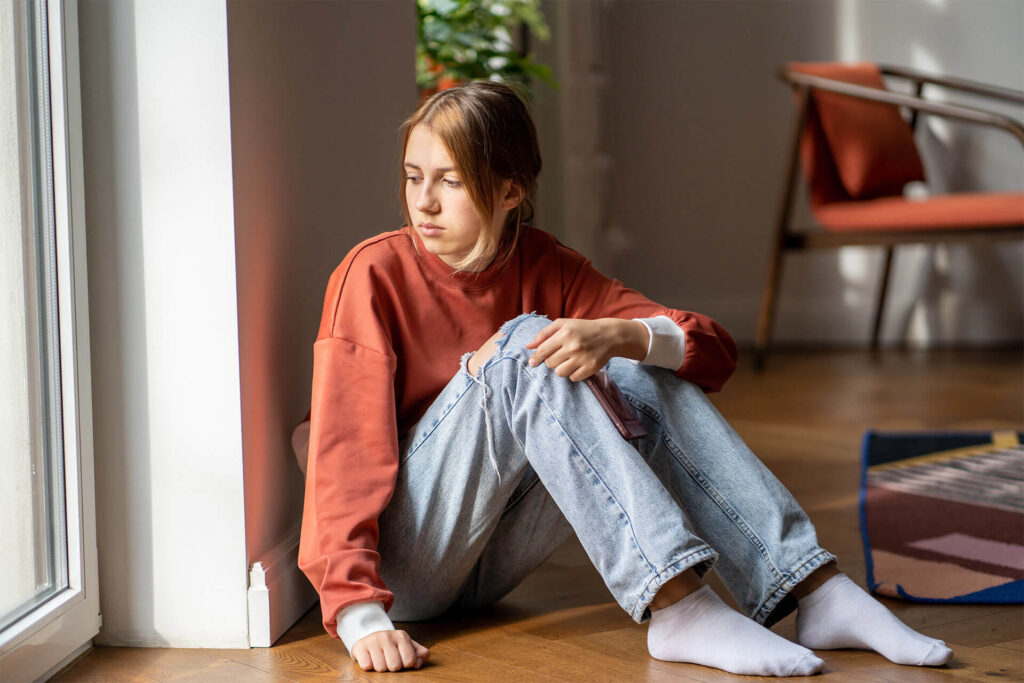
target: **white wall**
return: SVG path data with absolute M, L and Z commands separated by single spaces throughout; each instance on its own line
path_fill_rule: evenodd
M 301 421 L 310 405 L 313 343 L 317 333 L 328 276 L 357 242 L 378 233 L 400 227 L 403 221 L 397 200 L 399 149 L 398 125 L 417 105 L 414 71 L 416 20 L 414 1 L 313 3 L 242 1 L 228 2 L 239 329 L 245 469 L 246 545 L 249 562 L 265 559 L 267 551 L 287 537 L 301 521 L 304 484 L 289 442 L 291 430 Z
M 675 2 L 616 0 L 592 5 L 608 15 L 598 43 L 606 51 L 591 61 L 609 64 L 605 115 L 612 182 L 591 188 L 593 202 L 611 205 L 601 221 L 585 228 L 602 236 L 608 272 L 665 304 L 704 312 L 720 320 L 741 343 L 752 340 L 781 188 L 792 112 L 790 91 L 774 76 L 778 66 L 789 60 L 866 59 L 908 65 L 1024 89 L 1024 44 L 1020 40 L 1024 3 L 993 0 L 877 0 L 737 0 L 729 2 Z M 996 246 L 898 247 L 883 340 L 939 345 L 1018 342 L 1024 337 L 1024 250 L 1018 242 Z M 882 250 L 848 248 L 796 255 L 786 260 L 774 339 L 780 341 L 865 345 L 869 335 Z M 934 189 L 1024 189 L 1024 150 L 1008 135 L 930 122 L 922 137 L 926 167 Z M 543 216 L 558 232 L 573 237 L 578 215 Z M 567 26 L 556 39 L 581 39 Z M 1024 120 L 1024 107 L 1008 107 L 1004 110 Z M 561 63 L 563 83 L 573 70 Z M 577 69 L 576 78 L 601 77 Z M 580 181 L 547 177 L 541 183 Z
M 1024 91 L 1024 2 L 945 0 L 898 2 L 838 0 L 836 20 L 837 54 L 843 59 L 866 59 L 914 67 L 924 71 L 947 73 Z M 886 320 L 889 339 L 905 335 L 916 341 L 979 343 L 1021 340 L 1024 332 L 1024 246 L 1020 242 L 986 246 L 953 245 L 905 247 L 899 250 L 891 284 L 893 296 Z M 917 138 L 926 167 L 929 186 L 935 193 L 979 190 L 1020 192 L 1024 187 L 1024 147 L 1002 131 L 925 116 Z M 872 291 L 877 278 L 870 251 L 849 249 L 841 262 L 847 272 L 844 290 L 859 293 L 868 281 Z M 1024 122 L 1024 106 L 926 88 L 925 96 L 996 110 Z
M 101 588 L 103 625 L 98 644 L 186 647 L 248 647 L 247 566 L 287 539 L 301 519 L 303 486 L 287 437 L 309 407 L 312 351 L 328 276 L 352 246 L 367 236 L 402 225 L 397 199 L 397 126 L 416 104 L 414 78 L 415 10 L 412 0 L 372 3 L 206 2 L 168 3 L 137 0 L 81 4 L 82 66 Z
M 230 130 L 226 4 L 199 0 L 173 2 L 97 0 L 80 4 L 85 189 L 87 211 L 100 590 L 103 628 L 96 640 L 99 644 L 186 647 L 247 647 L 246 568 Z

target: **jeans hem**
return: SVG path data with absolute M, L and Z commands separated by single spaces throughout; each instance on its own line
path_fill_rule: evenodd
M 765 627 L 769 627 L 787 616 L 796 609 L 796 601 L 790 594 L 793 588 L 801 582 L 814 571 L 828 562 L 837 560 L 837 556 L 819 547 L 786 576 L 760 605 L 752 617 L 758 623 Z
M 718 553 L 706 545 L 704 548 L 693 551 L 672 562 L 650 579 L 645 586 L 641 595 L 630 612 L 631 618 L 637 623 L 643 623 L 651 619 L 648 606 L 663 585 L 688 569 L 693 568 L 701 578 L 710 571 L 718 557 Z

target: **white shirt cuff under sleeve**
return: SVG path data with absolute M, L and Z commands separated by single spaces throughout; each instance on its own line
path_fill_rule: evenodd
M 353 645 L 359 640 L 365 636 L 379 631 L 394 630 L 393 624 L 380 601 L 366 601 L 347 606 L 338 612 L 336 618 L 338 635 L 350 653 Z
M 635 364 L 652 365 L 667 368 L 673 371 L 678 370 L 683 363 L 685 356 L 686 337 L 684 331 L 668 316 L 661 315 L 651 318 L 636 318 L 632 319 L 644 324 L 649 333 L 649 344 L 646 357 L 641 361 L 633 359 L 626 359 Z

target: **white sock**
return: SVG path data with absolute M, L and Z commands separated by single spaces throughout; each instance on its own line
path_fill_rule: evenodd
M 665 661 L 694 663 L 742 675 L 766 675 L 787 676 L 808 675 L 822 670 L 824 663 L 809 650 L 779 636 L 729 607 L 705 584 L 673 605 L 652 612 L 647 638 L 649 652 L 654 658 Z
M 796 622 L 798 643 L 813 649 L 830 649 L 849 648 L 874 650 L 893 662 L 900 664 L 937 666 L 946 663 L 953 653 L 944 642 L 928 637 L 913 630 L 843 573 L 833 577 L 799 601 Z

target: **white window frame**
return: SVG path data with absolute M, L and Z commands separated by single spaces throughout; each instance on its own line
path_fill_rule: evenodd
M 0 681 L 45 680 L 90 647 L 100 627 L 96 527 L 87 277 L 78 29 L 77 1 L 47 0 L 46 7 L 49 96 L 52 144 L 53 202 L 57 274 L 57 297 L 67 528 L 68 587 L 0 633 Z

